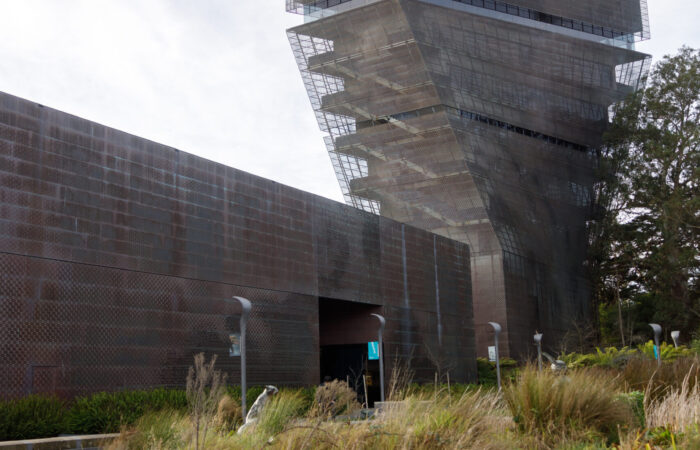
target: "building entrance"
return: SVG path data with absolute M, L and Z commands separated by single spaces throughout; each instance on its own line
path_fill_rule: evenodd
M 358 393 L 358 401 L 365 404 L 365 386 L 367 393 L 367 404 L 371 407 L 380 398 L 379 375 L 379 361 L 370 359 L 368 348 L 368 343 L 377 340 L 378 322 L 370 313 L 380 313 L 381 306 L 324 298 L 319 298 L 319 307 L 320 381 L 337 380 L 344 380 Z

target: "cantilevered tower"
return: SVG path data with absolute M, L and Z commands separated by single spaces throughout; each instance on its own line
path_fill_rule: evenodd
M 305 23 L 288 31 L 289 37 L 336 172 L 347 203 L 469 244 L 471 251 L 472 286 L 478 353 L 484 354 L 490 341 L 489 321 L 500 322 L 504 329 L 502 347 L 511 357 L 527 354 L 535 330 L 543 332 L 552 347 L 575 320 L 585 320 L 589 310 L 589 285 L 583 265 L 587 246 L 586 222 L 590 218 L 598 148 L 609 117 L 609 107 L 637 88 L 648 70 L 650 56 L 634 51 L 634 42 L 649 37 L 645 0 L 464 0 L 287 0 L 287 11 L 305 14 Z M 411 333 L 410 323 L 403 332 Z

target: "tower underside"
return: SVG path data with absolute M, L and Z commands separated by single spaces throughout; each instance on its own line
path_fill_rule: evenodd
M 523 356 L 529 352 L 531 336 L 538 329 L 553 348 L 574 321 L 585 321 L 589 313 L 589 287 L 584 269 L 587 241 L 586 224 L 591 215 L 597 158 L 595 153 L 608 120 L 608 108 L 636 89 L 648 69 L 650 57 L 632 50 L 634 40 L 648 37 L 645 9 L 638 1 L 594 1 L 586 8 L 573 1 L 513 0 L 510 4 L 485 0 L 326 0 L 320 1 L 288 0 L 288 9 L 306 13 L 307 23 L 287 31 L 334 166 L 348 204 L 467 243 L 471 250 L 472 289 L 478 353 L 485 354 L 491 338 L 486 323 L 493 320 L 502 324 L 505 355 Z

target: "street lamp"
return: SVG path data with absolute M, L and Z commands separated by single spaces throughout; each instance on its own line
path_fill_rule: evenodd
M 662 331 L 662 327 L 660 325 L 653 323 L 649 323 L 650 327 L 653 329 L 654 333 L 655 351 L 658 365 L 661 366 L 661 352 L 659 344 L 659 339 Z
M 534 340 L 537 346 L 538 354 L 538 371 L 541 372 L 542 370 L 542 355 L 541 342 L 543 337 L 543 333 L 538 333 L 534 335 Z
M 671 332 L 671 336 L 674 343 L 674 345 L 677 349 L 678 345 L 678 340 L 680 335 L 680 331 L 679 330 L 675 330 Z
M 385 326 L 386 322 L 385 318 L 381 315 L 374 313 L 369 314 L 375 317 L 379 320 L 380 324 L 378 331 L 378 351 L 379 355 L 380 375 L 380 388 L 381 402 L 385 401 L 384 374 L 383 351 L 383 333 Z
M 240 319 L 240 351 L 241 363 L 240 367 L 241 373 L 241 395 L 242 417 L 245 424 L 246 418 L 246 392 L 247 388 L 246 379 L 246 328 L 247 322 L 252 306 L 250 301 L 242 297 L 234 296 L 233 298 L 239 302 L 242 308 L 242 311 Z
M 499 350 L 499 335 L 502 330 L 500 324 L 493 322 L 488 323 L 493 327 L 494 331 L 495 347 L 495 353 L 497 376 L 498 390 L 501 391 L 501 375 L 500 371 Z

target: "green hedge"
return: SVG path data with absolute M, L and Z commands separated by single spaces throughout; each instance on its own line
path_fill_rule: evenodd
M 491 386 L 497 386 L 497 380 L 496 363 L 490 361 L 486 358 L 481 357 L 477 359 L 478 381 L 480 385 Z M 518 363 L 514 360 L 510 358 L 500 358 L 500 363 L 502 382 L 514 381 L 518 372 Z
M 69 403 L 52 396 L 31 395 L 20 399 L 0 402 L 0 441 L 42 438 L 56 436 L 60 434 L 93 434 L 119 432 L 122 426 L 132 424 L 147 411 L 155 411 L 165 409 L 184 410 L 187 406 L 185 391 L 179 390 L 156 389 L 149 391 L 127 391 L 108 393 L 97 393 L 89 396 L 77 397 Z
M 145 391 L 101 392 L 86 396 L 77 397 L 70 402 L 66 402 L 56 397 L 49 396 L 33 395 L 11 401 L 0 401 L 0 441 L 43 438 L 56 436 L 60 434 L 95 434 L 119 432 L 123 427 L 132 425 L 147 412 L 169 409 L 184 412 L 188 406 L 185 390 L 165 389 L 157 389 Z M 312 405 L 316 387 L 294 389 L 301 392 L 306 410 Z M 263 390 L 263 386 L 253 386 L 247 389 L 247 404 L 249 409 Z M 232 398 L 240 400 L 240 386 L 230 386 L 226 391 Z
M 35 395 L 31 395 L 23 398 L 4 402 L 0 401 L 0 441 L 56 436 L 66 430 L 66 422 L 65 418 L 66 404 L 58 398 Z
M 183 410 L 188 406 L 185 391 L 179 390 L 156 389 L 149 391 L 125 391 L 108 393 L 103 392 L 84 397 L 75 398 L 67 414 L 67 431 L 72 434 L 94 434 L 119 432 L 122 426 L 134 424 L 145 412 L 167 409 Z

